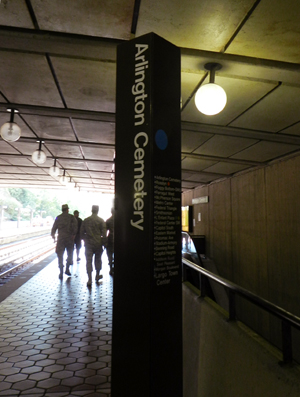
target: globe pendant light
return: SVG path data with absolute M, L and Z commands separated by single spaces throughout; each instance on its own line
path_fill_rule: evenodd
M 32 160 L 35 164 L 39 165 L 44 164 L 47 158 L 45 153 L 41 148 L 43 141 L 39 141 L 39 149 L 34 152 L 33 152 L 32 156 Z
M 15 109 L 7 109 L 7 111 L 11 112 L 10 121 L 6 123 L 3 124 L 0 130 L 1 135 L 2 139 L 8 142 L 12 142 L 16 141 L 20 138 L 21 134 L 21 130 L 19 126 L 13 121 L 14 119 L 14 113 L 19 111 Z
M 68 188 L 73 189 L 75 186 L 75 182 L 73 182 L 71 177 L 71 175 L 67 185 Z
M 60 175 L 60 168 L 56 166 L 56 159 L 54 159 L 54 165 L 49 168 L 49 172 L 51 176 L 56 177 Z
M 66 174 L 65 176 L 65 171 L 64 169 L 63 173 L 62 177 L 61 175 L 59 180 L 60 182 L 60 183 L 66 186 L 68 184 L 68 180 Z
M 205 66 L 206 69 L 210 71 L 210 79 L 209 83 L 201 86 L 198 90 L 195 96 L 195 103 L 198 110 L 202 113 L 209 116 L 217 114 L 221 112 L 224 108 L 227 102 L 227 96 L 225 90 L 220 86 L 214 83 L 215 77 L 215 71 L 220 70 L 222 66 L 217 63 L 207 63 Z

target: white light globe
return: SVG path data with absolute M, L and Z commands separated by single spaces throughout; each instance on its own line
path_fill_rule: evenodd
M 217 114 L 223 110 L 225 106 L 227 101 L 227 97 L 226 93 L 223 88 L 218 85 L 214 83 L 209 83 L 200 87 L 195 96 L 195 103 L 198 110 L 202 113 L 206 115 L 213 115 Z
M 64 175 L 62 175 L 59 180 L 61 184 L 66 185 L 68 184 L 68 177 Z
M 8 122 L 4 124 L 3 124 L 0 130 L 1 136 L 3 139 L 4 140 L 8 142 L 12 142 L 16 141 L 20 138 L 21 134 L 21 130 L 19 126 L 16 123 L 12 122 Z
M 33 152 L 32 156 L 32 160 L 35 164 L 40 165 L 45 163 L 46 159 L 47 158 L 45 153 L 41 150 L 39 149 L 34 152 Z
M 49 168 L 49 172 L 51 176 L 55 177 L 59 176 L 60 172 L 60 168 L 56 166 L 52 166 Z

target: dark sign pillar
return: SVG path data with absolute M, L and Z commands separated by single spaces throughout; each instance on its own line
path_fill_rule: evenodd
M 182 397 L 182 306 L 181 251 L 181 141 L 180 118 L 180 50 L 155 34 L 151 33 L 118 46 L 117 63 L 116 145 L 116 202 L 115 225 L 115 259 L 113 313 L 112 382 L 112 397 L 155 397 Z

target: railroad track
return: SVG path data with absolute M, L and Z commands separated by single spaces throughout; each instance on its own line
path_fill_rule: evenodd
M 16 243 L 8 244 L 0 248 L 0 279 L 3 279 L 30 264 L 37 259 L 51 252 L 54 252 L 55 246 L 51 237 L 48 235 L 27 239 Z

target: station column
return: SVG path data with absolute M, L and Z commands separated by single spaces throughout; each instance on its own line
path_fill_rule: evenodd
M 116 148 L 115 256 L 113 307 L 112 384 L 112 397 L 128 396 L 133 397 L 182 397 L 182 287 L 181 264 L 181 138 L 180 115 L 180 49 L 153 33 L 150 33 L 120 45 L 117 54 Z

